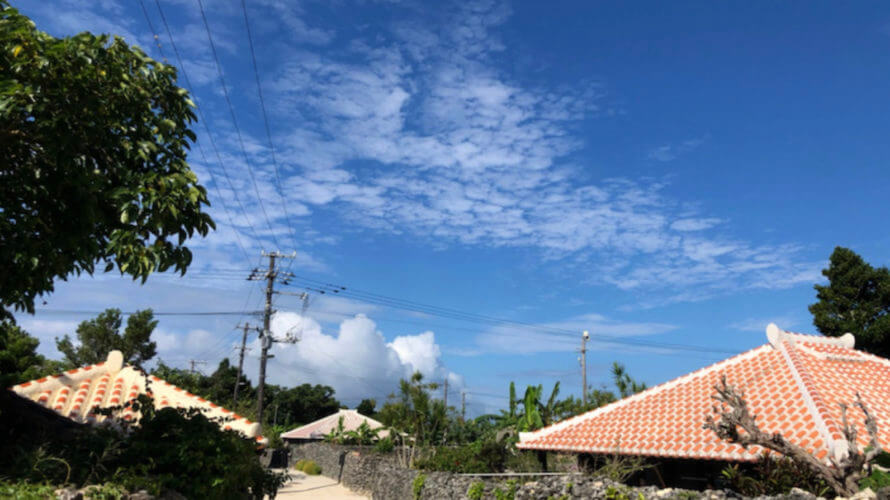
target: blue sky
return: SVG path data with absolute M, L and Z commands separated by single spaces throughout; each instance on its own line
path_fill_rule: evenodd
M 382 398 L 404 374 L 419 368 L 434 380 L 450 377 L 453 390 L 466 390 L 472 413 L 502 406 L 508 382 L 562 384 L 564 393 L 578 393 L 581 384 L 576 350 L 583 329 L 624 343 L 590 342 L 589 377 L 592 386 L 608 383 L 608 364 L 615 359 L 653 385 L 765 342 L 764 328 L 770 320 L 789 330 L 814 332 L 807 308 L 833 246 L 849 246 L 875 264 L 886 264 L 890 143 L 886 139 L 890 69 L 890 7 L 880 1 L 838 5 L 828 2 L 526 3 L 322 2 L 246 1 L 275 158 L 265 131 L 240 1 L 206 0 L 204 6 L 244 144 L 241 151 L 196 0 L 160 1 L 208 128 L 195 124 L 204 158 L 196 147 L 189 159 L 209 191 L 219 231 L 192 244 L 196 257 L 188 277 L 157 276 L 143 287 L 111 274 L 61 283 L 35 317 L 18 317 L 53 354 L 52 337 L 71 331 L 90 314 L 60 314 L 59 310 L 154 307 L 158 311 L 240 311 L 260 308 L 259 286 L 244 279 L 264 248 L 299 252 L 290 269 L 299 276 L 346 286 L 351 297 L 312 294 L 304 318 L 297 298 L 278 296 L 275 330 L 301 332 L 299 344 L 276 346 L 270 372 L 274 383 L 328 382 L 349 405 L 368 394 Z M 40 28 L 59 36 L 86 30 L 119 34 L 161 59 L 139 2 L 16 1 Z M 202 358 L 210 369 L 238 343 L 237 316 L 163 317 L 157 334 L 162 359 L 177 366 Z M 463 321 L 367 303 L 353 289 L 518 322 Z M 154 0 L 144 4 L 168 62 L 178 65 Z M 667 343 L 704 347 L 703 351 L 669 348 Z M 231 178 L 225 179 L 213 145 Z

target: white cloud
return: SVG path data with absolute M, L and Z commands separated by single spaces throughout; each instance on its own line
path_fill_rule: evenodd
M 788 330 L 795 326 L 800 324 L 799 319 L 789 314 L 766 317 L 749 318 L 730 324 L 729 327 L 736 330 L 747 332 L 755 332 L 765 334 L 766 328 L 770 323 L 774 323 L 783 329 Z
M 720 218 L 705 217 L 703 218 L 689 218 L 679 219 L 671 223 L 670 228 L 676 231 L 686 232 L 691 231 L 700 231 L 709 229 L 723 222 Z
M 590 282 L 668 295 L 674 300 L 690 300 L 731 290 L 760 287 L 783 288 L 813 281 L 815 263 L 801 261 L 801 248 L 790 244 L 757 244 L 716 231 L 724 219 L 702 210 L 691 210 L 665 192 L 663 180 L 601 179 L 575 157 L 585 143 L 575 126 L 583 120 L 613 115 L 607 85 L 593 80 L 565 86 L 529 83 L 502 69 L 503 52 L 510 50 L 498 34 L 511 15 L 509 5 L 496 1 L 443 6 L 437 23 L 422 22 L 407 8 L 389 30 L 350 30 L 350 40 L 333 40 L 347 34 L 311 24 L 303 6 L 272 0 L 263 0 L 276 19 L 254 15 L 259 30 L 269 36 L 281 22 L 288 26 L 294 43 L 263 71 L 267 104 L 273 120 L 284 193 L 292 220 L 285 216 L 266 138 L 242 132 L 253 169 L 247 169 L 222 101 L 204 91 L 200 100 L 231 179 L 224 177 L 213 153 L 208 166 L 193 158 L 199 173 L 213 172 L 212 214 L 221 230 L 194 245 L 202 250 L 236 252 L 239 237 L 249 252 L 297 244 L 305 265 L 324 271 L 326 265 L 304 248 L 334 242 L 337 237 L 312 226 L 320 210 L 347 223 L 339 227 L 415 237 L 439 248 L 454 245 L 535 249 L 546 259 L 576 270 Z M 183 4 L 186 13 L 176 29 L 188 68 L 199 85 L 216 79 L 203 31 L 193 5 Z M 238 50 L 222 42 L 244 25 L 238 8 L 222 5 L 211 20 L 222 50 Z M 656 147 L 649 156 L 662 162 L 697 149 L 708 139 L 707 135 Z M 255 83 L 241 81 L 236 70 L 229 68 L 233 96 L 242 84 L 252 97 Z M 80 25 L 105 27 L 109 21 L 81 16 Z M 223 204 L 234 219 L 230 225 Z
M 647 154 L 648 159 L 663 162 L 668 162 L 672 161 L 681 155 L 692 152 L 700 146 L 707 140 L 708 136 L 704 136 L 699 138 L 695 138 L 683 141 L 677 144 L 666 144 L 653 149 Z
M 273 317 L 272 328 L 274 336 L 284 338 L 288 332 L 299 334 L 300 340 L 294 344 L 276 343 L 273 349 L 275 357 L 269 361 L 267 371 L 270 382 L 290 386 L 306 383 L 331 385 L 339 399 L 353 404 L 366 397 L 376 397 L 379 401 L 398 388 L 398 380 L 409 377 L 416 370 L 424 374 L 427 380 L 441 382 L 446 376 L 456 388 L 463 384 L 461 377 L 448 371 L 442 362 L 440 349 L 432 332 L 400 336 L 388 343 L 373 321 L 362 313 L 342 321 L 336 334 L 324 333 L 321 326 L 315 319 L 288 312 L 279 312 Z M 250 359 L 247 373 L 255 373 L 256 359 Z

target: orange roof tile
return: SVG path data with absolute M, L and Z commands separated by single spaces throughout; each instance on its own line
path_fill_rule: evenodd
M 848 447 L 841 435 L 841 403 L 848 404 L 848 418 L 858 426 L 858 438 L 862 447 L 867 444 L 868 434 L 864 427 L 862 411 L 853 406 L 857 390 L 877 422 L 881 446 L 890 447 L 890 361 L 855 349 L 853 335 L 831 338 L 785 332 L 772 324 L 766 329 L 770 343 L 608 405 L 552 425 L 535 432 L 521 434 L 518 448 L 591 453 L 615 453 L 651 456 L 738 461 L 755 461 L 763 450 L 757 447 L 746 449 L 721 441 L 713 432 L 702 428 L 707 416 L 712 414 L 714 387 L 724 375 L 728 383 L 743 391 L 750 410 L 763 431 L 778 432 L 821 458 L 844 455 Z
M 267 440 L 260 435 L 260 425 L 238 415 L 231 416 L 232 412 L 192 394 L 154 376 L 148 376 L 131 366 L 123 366 L 123 357 L 120 351 L 111 351 L 106 362 L 70 370 L 62 374 L 22 383 L 10 388 L 14 392 L 79 423 L 96 423 L 105 420 L 106 416 L 95 413 L 95 409 L 121 406 L 142 394 L 148 394 L 152 399 L 157 410 L 165 407 L 198 408 L 209 418 L 228 420 L 224 424 L 226 429 L 233 429 L 264 444 Z M 128 407 L 117 415 L 127 421 L 136 420 L 139 414 Z

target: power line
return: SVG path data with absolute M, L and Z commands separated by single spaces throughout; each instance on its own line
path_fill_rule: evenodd
M 276 155 L 262 90 L 258 67 L 245 0 L 241 0 L 243 14 L 256 83 L 258 96 L 262 112 L 262 116 L 268 141 L 275 174 L 276 188 L 282 203 L 282 207 L 284 211 L 290 232 L 292 241 L 295 249 L 298 245 L 297 240 L 292 221 L 283 192 L 282 184 Z
M 218 164 L 224 175 L 246 222 L 251 229 L 255 242 L 257 239 L 255 230 L 235 188 L 219 152 L 210 130 L 208 122 L 203 113 L 203 108 L 196 104 L 199 120 L 202 124 L 216 156 Z M 159 0 L 154 0 L 169 40 L 190 94 L 197 100 L 198 99 L 191 82 L 169 26 Z M 226 202 L 221 192 L 217 181 L 211 176 L 214 188 L 221 202 L 238 245 L 247 261 L 251 261 L 239 235 L 239 231 L 235 226 Z M 204 164 L 209 164 L 201 143 L 197 143 Z M 149 21 L 150 29 L 155 30 Z
M 211 32 L 207 18 L 203 6 L 202 0 L 197 0 L 200 12 L 217 70 L 218 76 L 236 133 L 241 151 L 263 216 L 270 231 L 270 234 L 276 246 L 280 248 L 280 245 L 267 213 L 258 188 L 251 164 L 244 145 L 243 139 L 225 81 L 220 61 L 213 41 Z
M 238 316 L 248 314 L 255 315 L 262 314 L 262 311 L 193 311 L 152 311 L 154 316 Z M 34 315 L 42 314 L 98 315 L 105 311 L 77 310 L 53 309 L 37 309 Z M 137 312 L 124 311 L 119 314 L 126 316 L 137 314 Z
M 377 294 L 350 289 L 341 285 L 335 285 L 294 275 L 294 280 L 315 283 L 320 283 L 323 288 L 318 290 L 334 293 L 363 302 L 462 321 L 511 326 L 539 331 L 548 334 L 572 339 L 576 338 L 578 333 L 572 330 L 555 327 L 549 327 L 502 318 L 471 313 Z M 689 351 L 716 354 L 736 354 L 735 351 L 693 345 L 636 340 L 606 335 L 597 335 L 593 342 L 634 346 Z
M 150 29 L 157 48 L 162 58 L 166 61 L 166 57 L 164 54 L 157 32 L 154 27 L 144 3 L 144 0 L 139 0 L 140 5 L 146 21 Z

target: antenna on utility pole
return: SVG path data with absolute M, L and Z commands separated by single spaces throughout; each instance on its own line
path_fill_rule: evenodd
M 233 397 L 233 408 L 237 405 L 239 390 L 241 383 L 243 364 L 245 353 L 245 351 L 249 349 L 246 346 L 247 335 L 249 330 L 261 331 L 258 327 L 254 326 L 253 327 L 248 323 L 243 324 L 235 327 L 243 329 L 242 341 L 239 354 L 239 361 L 236 382 Z
M 276 280 L 282 284 L 288 284 L 293 273 L 281 272 L 276 268 L 276 258 L 295 258 L 296 252 L 287 255 L 277 251 L 267 253 L 263 250 L 262 255 L 269 258 L 268 271 L 262 275 L 258 274 L 258 270 L 254 270 L 248 278 L 250 280 L 266 280 L 265 304 L 263 320 L 263 327 L 260 333 L 261 349 L 260 371 L 257 392 L 257 421 L 262 427 L 263 423 L 263 401 L 267 360 L 269 356 L 268 351 L 271 347 L 273 340 L 270 328 L 271 317 L 273 312 L 272 299 Z
M 582 334 L 582 346 L 580 350 L 581 355 L 580 359 L 582 371 L 582 399 L 584 407 L 586 408 L 588 396 L 587 391 L 587 380 L 586 357 L 586 344 L 589 339 L 589 333 L 586 329 Z

